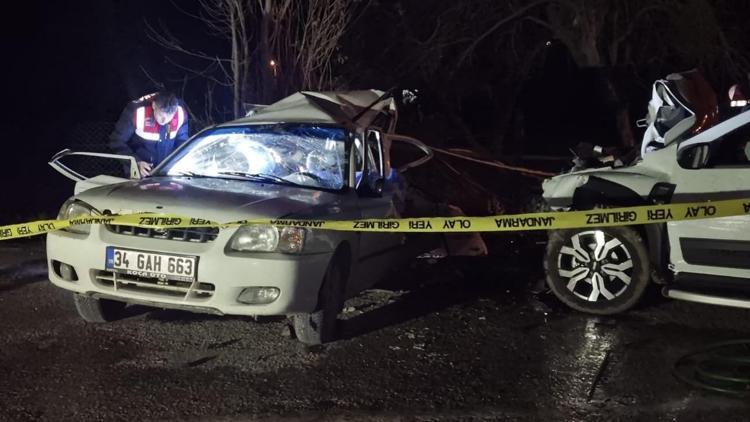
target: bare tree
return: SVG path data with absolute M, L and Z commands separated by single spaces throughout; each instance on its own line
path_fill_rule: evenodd
M 701 66 L 713 73 L 722 73 L 713 79 L 730 79 L 740 77 L 748 63 L 747 57 L 734 46 L 716 16 L 717 6 L 708 0 L 615 0 L 604 2 L 597 0 L 542 0 L 533 2 L 508 2 L 509 8 L 486 30 L 468 44 L 458 63 L 474 56 L 479 45 L 490 39 L 507 39 L 508 35 L 528 30 L 529 22 L 548 32 L 546 36 L 563 44 L 578 67 L 596 70 L 599 96 L 612 110 L 622 145 L 631 146 L 635 143 L 632 132 L 632 122 L 627 107 L 616 87 L 611 73 L 612 69 L 628 66 L 633 68 L 646 64 L 662 66 L 667 63 L 688 68 Z
M 343 59 L 338 54 L 341 40 L 347 30 L 353 14 L 352 1 L 342 0 L 311 0 L 305 1 L 284 0 L 273 3 L 270 12 L 274 25 L 268 37 L 271 51 L 275 53 L 278 70 L 285 75 L 285 86 L 281 87 L 284 95 L 297 88 L 319 90 L 333 89 L 337 87 L 333 72 L 334 59 Z M 273 2 L 266 0 L 267 4 Z
M 240 116 L 247 89 L 249 70 L 251 63 L 251 53 L 249 45 L 250 32 L 249 27 L 250 0 L 200 0 L 201 15 L 193 15 L 175 5 L 181 12 L 194 18 L 207 28 L 214 35 L 226 40 L 229 45 L 229 55 L 211 54 L 185 45 L 183 41 L 174 35 L 163 25 L 157 29 L 147 22 L 147 35 L 159 45 L 171 51 L 179 53 L 193 59 L 203 65 L 187 66 L 176 60 L 169 59 L 172 64 L 189 75 L 206 79 L 212 87 L 217 85 L 230 88 L 233 95 L 233 113 L 235 117 Z
M 750 66 L 750 56 L 747 51 L 747 35 L 744 22 L 731 24 L 731 20 L 737 19 L 737 5 L 730 1 L 714 0 L 683 0 L 681 8 L 673 10 L 672 21 L 668 31 L 664 31 L 662 36 L 668 46 L 675 46 L 671 49 L 665 48 L 662 55 L 676 58 L 685 65 L 700 66 L 703 70 L 716 85 L 730 85 L 746 78 L 746 73 Z
M 181 60 L 169 59 L 171 63 L 191 77 L 204 78 L 211 87 L 223 87 L 232 91 L 232 112 L 235 118 L 244 114 L 244 105 L 250 103 L 268 103 L 292 92 L 303 89 L 322 90 L 336 87 L 333 68 L 340 42 L 347 29 L 352 12 L 352 2 L 345 0 L 200 0 L 201 11 L 196 16 L 174 4 L 176 8 L 209 29 L 210 33 L 227 43 L 223 53 L 208 53 L 189 46 L 163 26 L 156 28 L 147 22 L 147 35 L 159 45 L 199 64 L 185 65 Z
M 262 102 L 267 102 L 299 90 L 324 90 L 338 88 L 333 72 L 334 61 L 341 58 L 338 51 L 343 36 L 346 32 L 353 13 L 352 1 L 346 0 L 257 0 L 259 20 L 255 59 L 259 65 L 254 68 L 255 75 L 260 82 L 257 86 L 257 99 Z
M 633 36 L 639 30 L 650 29 L 644 23 L 652 23 L 646 19 L 665 12 L 674 4 L 675 0 L 616 0 L 605 3 L 597 0 L 541 0 L 534 2 L 508 2 L 510 9 L 499 19 L 471 42 L 462 54 L 460 62 L 472 57 L 480 43 L 491 37 L 498 38 L 506 38 L 528 30 L 527 23 L 531 23 L 547 31 L 547 37 L 563 44 L 569 52 L 575 63 L 581 68 L 597 69 L 598 74 L 600 98 L 612 108 L 619 134 L 621 144 L 631 146 L 635 144 L 627 106 L 622 102 L 611 77 L 609 70 L 620 65 L 633 62 L 633 55 L 638 52 Z M 647 30 L 650 36 L 655 33 Z
M 398 26 L 399 40 L 405 45 L 397 47 L 406 50 L 400 63 L 394 63 L 398 75 L 409 80 L 413 74 L 419 74 L 421 80 L 428 83 L 434 96 L 432 101 L 439 106 L 443 119 L 463 142 L 487 156 L 501 154 L 512 122 L 521 120 L 516 106 L 522 88 L 532 69 L 542 58 L 545 45 L 539 35 L 537 26 L 522 30 L 520 26 L 509 24 L 521 20 L 527 12 L 546 3 L 550 0 L 539 0 L 517 7 L 514 1 L 475 0 L 471 2 L 449 1 L 426 3 L 419 9 L 407 3 L 397 3 L 391 18 Z M 490 129 L 490 133 L 476 134 L 471 121 L 472 116 L 463 109 L 467 97 L 483 100 L 487 116 L 492 116 L 482 126 Z M 485 41 L 485 32 L 494 33 L 493 37 Z

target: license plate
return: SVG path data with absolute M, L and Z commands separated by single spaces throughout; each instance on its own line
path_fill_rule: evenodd
M 106 248 L 106 269 L 115 271 L 135 276 L 183 281 L 195 281 L 197 273 L 198 256 L 191 256 L 157 253 L 111 247 Z

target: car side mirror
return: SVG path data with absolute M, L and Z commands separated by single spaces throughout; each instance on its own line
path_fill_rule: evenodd
M 680 167 L 687 169 L 698 169 L 705 168 L 710 158 L 710 145 L 706 143 L 699 143 L 697 144 L 689 145 L 679 148 L 677 154 L 677 161 Z
M 361 175 L 362 175 L 356 190 L 360 196 L 367 197 L 378 197 L 382 196 L 384 181 L 384 163 L 382 135 L 380 131 L 375 129 L 368 129 L 365 134 L 364 139 L 364 158 L 362 161 Z

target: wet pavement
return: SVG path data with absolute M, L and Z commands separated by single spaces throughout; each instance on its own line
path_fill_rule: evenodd
M 43 242 L 32 240 L 0 244 L 0 420 L 210 420 L 235 421 L 268 420 L 311 421 L 326 420 L 403 421 L 464 420 L 746 420 L 750 400 L 709 393 L 683 384 L 671 374 L 675 362 L 686 353 L 717 341 L 750 337 L 750 311 L 665 300 L 654 289 L 638 309 L 617 317 L 594 317 L 567 310 L 547 293 L 531 294 L 541 276 L 538 251 L 522 250 L 509 242 L 504 254 L 482 259 L 421 261 L 389 278 L 385 283 L 347 302 L 341 340 L 322 347 L 305 347 L 291 338 L 286 320 L 219 317 L 131 306 L 125 319 L 106 325 L 86 324 L 77 317 L 69 294 L 46 281 Z

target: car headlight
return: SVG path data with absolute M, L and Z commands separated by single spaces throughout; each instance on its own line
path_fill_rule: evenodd
M 270 252 L 299 253 L 303 251 L 306 232 L 304 228 L 290 227 L 285 227 L 280 230 L 275 226 L 265 225 L 247 225 L 239 228 L 230 241 L 229 248 L 235 251 L 246 252 Z
M 94 214 L 93 209 L 82 202 L 73 200 L 69 200 L 61 207 L 57 218 L 62 220 L 71 219 L 82 217 L 88 217 Z M 81 234 L 90 234 L 91 224 L 82 224 L 80 225 L 74 225 L 64 229 L 66 231 Z
M 298 227 L 284 227 L 281 232 L 278 248 L 280 252 L 289 253 L 298 253 L 303 252 L 306 235 L 306 229 Z

